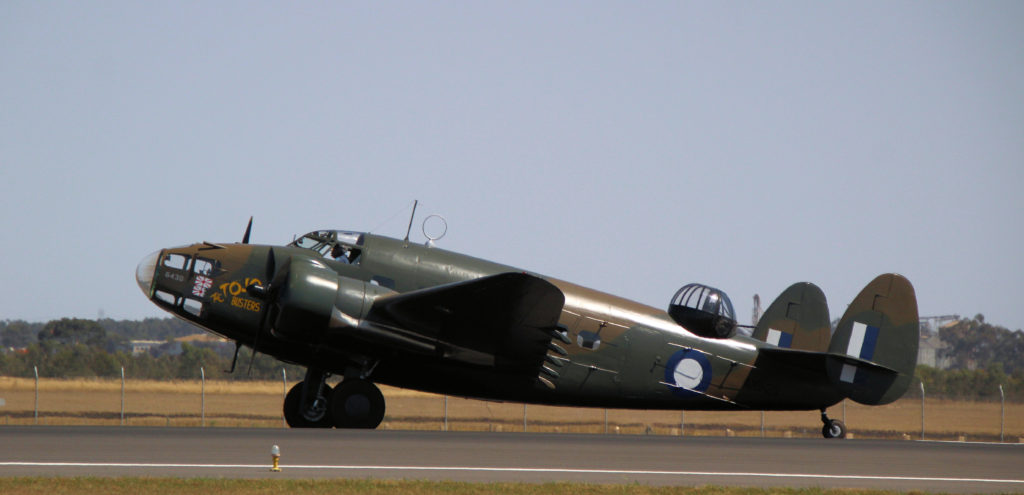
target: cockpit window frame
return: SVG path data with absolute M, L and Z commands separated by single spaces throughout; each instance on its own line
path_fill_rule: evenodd
M 289 246 L 307 249 L 317 252 L 322 257 L 348 264 L 358 264 L 360 259 L 365 237 L 365 233 L 337 230 L 318 230 L 306 234 L 293 241 Z M 331 255 L 336 246 L 342 246 L 347 255 L 336 257 Z
M 734 307 L 731 300 L 725 292 L 713 287 L 702 284 L 693 283 L 685 286 L 678 290 L 672 299 L 671 305 L 686 307 L 715 314 L 735 321 L 736 315 Z

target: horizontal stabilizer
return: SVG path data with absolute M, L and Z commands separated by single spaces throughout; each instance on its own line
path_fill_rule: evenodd
M 873 373 L 881 377 L 888 377 L 895 378 L 900 372 L 877 363 L 856 358 L 848 355 L 827 354 L 829 366 L 833 366 L 837 365 L 841 366 L 850 373 L 857 372 Z

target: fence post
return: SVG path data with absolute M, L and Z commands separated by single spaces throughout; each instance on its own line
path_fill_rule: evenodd
M 685 411 L 680 411 L 680 436 L 684 436 L 685 415 Z
M 925 388 L 923 382 L 924 381 L 920 381 L 921 401 L 921 430 L 920 439 L 924 441 L 925 433 Z
M 283 366 L 282 369 L 283 391 L 283 401 L 287 396 L 287 383 L 286 370 Z M 282 409 L 282 427 L 287 429 L 286 419 L 283 412 L 283 407 Z
M 444 416 L 443 431 L 449 431 L 448 414 L 448 396 L 444 394 L 444 399 L 443 403 L 444 409 Z
M 204 367 L 200 367 L 201 375 L 201 427 L 205 427 L 205 374 Z
M 122 427 L 125 423 L 125 379 L 124 368 L 122 365 L 121 370 L 121 408 L 120 421 Z
M 34 366 L 35 384 L 35 390 L 34 413 L 34 423 L 38 425 L 39 407 L 39 377 L 38 370 L 37 366 Z
M 527 405 L 525 402 L 523 405 L 523 429 L 524 433 L 527 432 Z
M 1001 399 L 1001 410 L 1000 433 L 1000 443 L 1004 443 L 1004 435 L 1005 413 L 1005 397 L 1003 388 L 1003 384 L 999 384 L 999 388 Z
M 761 410 L 761 438 L 765 438 L 765 411 Z
M 608 412 L 608 408 L 604 409 L 604 434 L 608 434 L 609 429 Z

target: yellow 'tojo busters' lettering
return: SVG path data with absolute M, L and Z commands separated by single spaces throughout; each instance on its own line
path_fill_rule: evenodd
M 245 278 L 244 281 L 234 281 L 227 283 L 220 284 L 218 287 L 224 296 L 230 295 L 233 296 L 237 296 L 245 292 L 245 288 L 253 284 L 262 285 L 262 282 L 256 278 Z
M 260 312 L 260 303 L 256 301 L 235 296 L 231 300 L 231 305 L 248 311 L 256 312 Z

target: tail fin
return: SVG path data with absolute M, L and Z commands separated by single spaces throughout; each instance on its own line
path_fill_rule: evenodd
M 912 380 L 917 361 L 919 337 L 918 311 L 914 288 L 907 279 L 897 274 L 884 274 L 876 278 L 864 288 L 849 306 L 831 339 L 827 369 L 830 381 L 846 396 L 862 404 L 877 405 L 893 402 L 904 394 Z
M 752 338 L 784 348 L 820 352 L 828 351 L 831 330 L 828 309 L 825 297 L 821 289 L 812 283 L 803 282 L 791 285 L 775 299 L 758 322 L 753 333 Z

